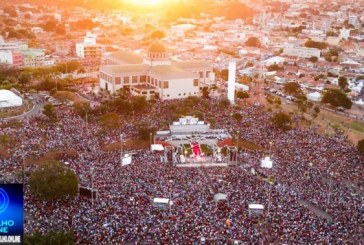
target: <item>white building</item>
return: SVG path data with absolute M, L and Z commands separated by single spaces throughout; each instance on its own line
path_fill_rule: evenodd
M 77 43 L 76 46 L 76 54 L 78 57 L 85 58 L 100 59 L 103 54 L 105 50 L 105 49 L 104 45 L 98 44 L 97 45 L 96 40 L 97 36 L 88 32 L 84 38 L 83 42 L 81 43 Z
M 340 28 L 340 33 L 339 35 L 340 39 L 348 40 L 348 39 L 350 36 L 350 29 L 342 28 L 341 30 Z
M 13 63 L 13 58 L 12 51 L 10 50 L 0 50 L 0 63 L 11 64 Z
M 288 48 L 284 48 L 283 53 L 284 55 L 296 57 L 303 58 L 318 57 L 319 59 L 320 55 L 320 50 L 316 48 L 295 47 L 294 47 L 286 47 Z
M 160 41 L 155 41 L 149 46 L 147 55 L 143 60 L 139 55 L 128 52 L 119 51 L 106 57 L 106 61 L 115 65 L 106 65 L 100 67 L 100 77 L 99 84 L 101 88 L 113 93 L 122 88 L 129 88 L 132 94 L 145 96 L 149 99 L 155 97 L 164 100 L 185 98 L 189 96 L 199 96 L 203 87 L 208 87 L 211 83 L 213 79 L 212 67 L 208 63 L 201 61 L 175 62 L 171 62 L 168 56 L 166 47 Z
M 27 49 L 25 50 L 20 50 L 21 55 L 22 53 L 23 59 L 23 66 L 26 67 L 35 67 L 42 66 L 44 65 L 45 55 L 44 51 L 40 49 Z
M 0 90 L 0 109 L 3 108 L 20 106 L 24 103 L 23 102 L 22 98 L 17 95 L 13 92 L 9 90 Z
M 192 31 L 196 29 L 196 26 L 192 24 L 179 24 L 177 25 L 173 25 L 171 28 L 171 34 L 179 37 L 183 37 L 184 36 L 186 32 Z

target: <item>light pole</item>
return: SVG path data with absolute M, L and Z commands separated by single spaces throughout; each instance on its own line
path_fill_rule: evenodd
M 269 193 L 268 206 L 268 216 L 270 216 L 270 212 L 271 200 L 271 190 L 272 186 L 269 182 L 269 187 L 270 185 L 269 189 Z
M 150 145 L 152 145 L 154 143 L 152 139 L 153 135 L 152 131 L 150 134 Z
M 24 189 L 25 179 L 25 158 L 24 160 L 25 156 L 23 154 L 22 159 L 22 173 L 23 171 L 22 176 L 22 181 L 23 187 Z M 25 146 L 23 145 L 21 145 L 22 150 L 23 150 Z
M 237 147 L 239 150 L 239 142 L 240 132 L 238 129 L 237 134 Z
M 332 182 L 332 178 L 333 172 L 329 172 L 330 177 L 329 184 L 329 189 L 327 202 L 329 206 L 330 203 L 331 191 Z
M 122 161 L 123 151 L 123 134 L 120 134 L 120 165 L 122 165 Z
M 171 178 L 169 181 L 170 186 L 169 195 L 169 209 L 170 215 L 172 215 L 171 208 L 171 207 L 173 203 L 172 199 L 173 189 L 173 181 Z
M 90 170 L 91 172 L 91 194 L 92 206 L 92 210 L 94 206 L 94 193 L 93 195 L 94 191 L 93 180 L 94 167 L 92 166 Z
M 269 156 L 271 159 L 271 150 L 273 143 L 271 140 L 269 143 Z

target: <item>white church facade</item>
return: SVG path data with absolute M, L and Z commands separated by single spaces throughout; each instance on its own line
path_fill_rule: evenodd
M 118 51 L 110 55 L 106 59 L 107 65 L 101 66 L 99 84 L 101 89 L 106 90 L 113 94 L 118 90 L 127 87 L 133 95 L 140 95 L 144 96 L 148 99 L 154 98 L 158 98 L 162 100 L 179 99 L 185 98 L 189 96 L 200 96 L 203 87 L 209 87 L 213 81 L 214 75 L 210 64 L 203 61 L 173 62 L 169 59 L 166 47 L 158 40 L 152 43 L 148 48 L 147 56 L 145 57 L 134 53 L 123 51 Z

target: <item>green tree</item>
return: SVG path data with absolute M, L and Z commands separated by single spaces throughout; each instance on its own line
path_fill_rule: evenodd
M 313 56 L 309 58 L 309 61 L 313 63 L 316 63 L 318 61 L 318 57 L 314 56 Z
M 278 64 L 273 64 L 267 67 L 268 71 L 277 71 L 285 69 L 282 67 L 284 66 L 279 66 Z
M 121 124 L 121 120 L 119 115 L 115 113 L 111 112 L 109 112 L 100 117 L 99 123 L 100 125 L 103 129 L 107 129 L 111 130 L 112 129 L 116 129 L 120 128 Z
M 311 40 L 307 40 L 304 45 L 305 47 L 310 48 L 316 48 L 321 50 L 327 48 L 328 46 L 328 44 L 324 42 L 319 42 Z
M 245 91 L 237 91 L 236 94 L 236 98 L 240 99 L 244 99 L 249 98 L 249 93 Z
M 220 108 L 227 109 L 230 105 L 230 101 L 228 99 L 224 98 L 220 100 L 219 105 Z
M 26 235 L 24 238 L 24 245 L 72 245 L 74 244 L 73 239 L 73 234 L 70 232 L 56 231 L 52 231 L 48 233 L 43 235 L 41 234 L 42 233 L 36 232 L 31 235 Z
M 146 109 L 147 103 L 146 98 L 143 96 L 133 96 L 131 99 L 131 103 L 133 111 L 138 112 L 140 112 Z
M 43 109 L 42 113 L 49 118 L 55 118 L 56 116 L 55 110 L 53 105 L 51 104 L 46 104 Z
M 238 121 L 241 121 L 242 117 L 243 116 L 239 113 L 234 113 L 233 116 L 234 119 Z
M 74 103 L 73 107 L 77 114 L 83 118 L 87 119 L 86 118 L 86 116 L 91 110 L 90 106 L 88 102 L 77 102 L 75 103 Z
M 208 87 L 203 87 L 202 90 L 202 97 L 205 98 L 209 98 L 209 92 Z
M 138 138 L 144 140 L 148 140 L 150 137 L 151 132 L 153 134 L 154 134 L 156 130 L 155 128 L 151 127 L 150 126 L 145 124 L 142 124 L 137 127 L 138 131 Z
M 344 90 L 347 88 L 348 84 L 347 78 L 345 77 L 340 76 L 338 80 L 338 84 L 341 89 Z
M 275 114 L 271 119 L 273 126 L 284 131 L 287 131 L 291 129 L 292 127 L 291 128 L 292 121 L 290 116 L 282 112 L 278 112 L 280 113 Z
M 250 37 L 245 43 L 246 46 L 256 47 L 260 47 L 261 45 L 260 40 L 256 37 Z
M 22 85 L 24 86 L 25 85 L 29 83 L 30 83 L 31 79 L 31 78 L 30 74 L 26 72 L 22 72 L 18 78 L 18 82 Z
M 49 161 L 43 163 L 37 167 L 37 169 L 31 174 L 29 182 L 30 190 L 33 195 L 41 199 L 46 200 L 54 200 L 61 199 L 65 198 L 69 196 L 76 196 L 78 192 L 78 180 L 76 174 L 71 170 L 67 168 L 59 162 L 55 161 Z
M 357 145 L 357 147 L 358 151 L 364 154 L 364 139 L 363 139 L 359 141 Z
M 337 89 L 330 89 L 326 91 L 323 93 L 322 103 L 326 103 L 330 104 L 335 107 L 343 107 L 347 109 L 350 109 L 352 105 L 352 101 L 348 98 L 346 94 Z
M 302 91 L 299 84 L 296 82 L 289 82 L 285 84 L 284 85 L 284 92 L 288 94 L 296 96 L 302 93 Z

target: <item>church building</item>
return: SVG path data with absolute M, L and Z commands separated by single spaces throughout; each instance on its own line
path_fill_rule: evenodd
M 146 96 L 147 99 L 156 98 L 163 100 L 178 99 L 185 98 L 189 96 L 200 96 L 203 87 L 209 87 L 213 81 L 214 77 L 211 65 L 207 62 L 202 61 L 172 62 L 169 57 L 165 45 L 156 39 L 148 48 L 146 57 L 135 53 L 124 51 L 118 51 L 111 54 L 106 58 L 106 65 L 100 67 L 100 77 L 99 82 L 100 88 L 108 91 L 113 94 L 118 90 L 122 88 L 129 88 L 131 93 L 134 95 Z

